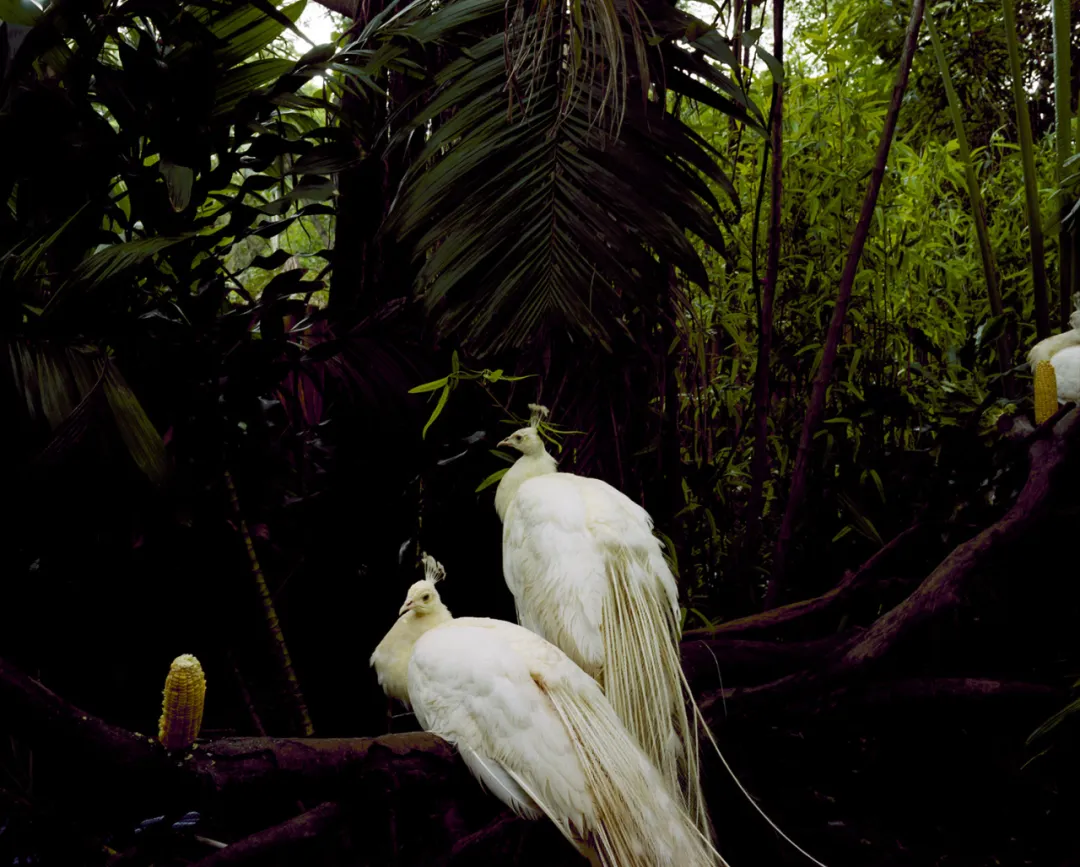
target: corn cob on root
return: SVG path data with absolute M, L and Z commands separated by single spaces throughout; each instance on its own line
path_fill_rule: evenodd
M 173 661 L 166 679 L 162 715 L 159 722 L 159 741 L 169 750 L 187 749 L 194 742 L 201 727 L 205 701 L 206 683 L 203 670 L 197 658 L 189 654 L 183 654 Z
M 1041 424 L 1054 415 L 1058 407 L 1058 394 L 1055 371 L 1050 361 L 1039 361 L 1036 368 L 1034 378 L 1034 400 L 1035 420 L 1036 424 Z

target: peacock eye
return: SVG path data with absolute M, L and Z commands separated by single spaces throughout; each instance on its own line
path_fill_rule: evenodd
M 430 600 L 430 594 L 424 594 L 422 598 L 422 601 L 426 602 Z

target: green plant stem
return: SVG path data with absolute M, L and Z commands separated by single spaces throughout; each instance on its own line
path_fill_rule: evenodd
M 991 314 L 996 317 L 1003 315 L 1003 306 L 994 254 L 991 246 L 984 203 L 966 135 L 961 108 L 952 81 L 951 75 L 932 16 L 928 14 L 926 22 L 939 68 L 941 73 L 958 144 L 960 159 L 963 165 L 984 272 Z M 1012 368 L 1012 352 L 1008 328 L 998 340 L 999 363 L 1003 372 Z
M 769 473 L 768 438 L 769 411 L 771 400 L 770 377 L 770 359 L 773 331 L 773 309 L 779 270 L 779 255 L 781 235 L 783 142 L 783 104 L 784 82 L 774 78 L 770 119 L 772 170 L 766 272 L 760 295 L 758 332 L 758 349 L 754 385 L 754 441 L 751 474 L 751 490 L 748 507 L 748 534 L 754 543 L 760 538 L 764 508 L 764 492 Z M 774 55 L 779 63 L 783 64 L 783 0 L 773 0 Z
M 1060 214 L 1062 218 L 1069 212 L 1071 205 L 1061 185 L 1065 177 L 1065 164 L 1072 154 L 1070 40 L 1070 0 L 1053 0 L 1054 81 L 1055 99 L 1056 180 L 1060 190 Z M 1072 259 L 1073 255 L 1072 233 L 1060 222 L 1058 229 L 1059 257 L 1059 300 L 1060 326 L 1063 331 L 1069 329 L 1073 275 Z
M 1044 246 L 1031 127 L 1022 75 L 1018 39 L 1016 14 L 1013 0 L 1002 0 L 1006 38 L 1008 49 L 1012 80 L 1012 87 L 1022 159 L 1025 188 L 1025 208 L 1029 226 L 1034 301 L 1037 335 L 1040 340 L 1050 336 L 1048 296 Z

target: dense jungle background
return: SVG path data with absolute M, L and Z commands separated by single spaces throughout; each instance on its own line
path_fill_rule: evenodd
M 515 617 L 502 575 L 493 483 L 510 458 L 495 448 L 539 400 L 551 409 L 561 468 L 605 479 L 648 507 L 666 543 L 683 592 L 685 671 L 736 775 L 779 826 L 827 865 L 1078 865 L 1079 575 L 1071 546 L 1080 527 L 1080 410 L 1034 424 L 1028 348 L 1067 325 L 1080 284 L 1076 226 L 1080 3 L 1075 0 L 720 0 L 703 3 L 498 0 L 296 0 L 0 0 L 0 394 L 5 511 L 0 538 L 0 865 L 210 864 L 394 865 L 579 863 L 549 825 L 508 819 L 438 741 L 389 708 L 367 663 L 429 551 L 447 566 L 444 598 L 456 614 Z M 710 753 L 705 776 L 721 851 L 735 867 L 808 863 L 765 824 Z M 154 739 L 168 663 L 182 652 L 198 656 L 208 680 L 202 751 L 168 757 Z

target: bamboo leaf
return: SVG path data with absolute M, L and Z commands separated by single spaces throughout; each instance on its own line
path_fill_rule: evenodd
M 426 434 L 428 430 L 441 413 L 446 405 L 450 394 L 450 386 L 446 385 L 443 389 L 438 401 L 432 413 L 422 431 L 422 439 L 426 438 Z
M 474 493 L 478 493 L 491 486 L 499 482 L 505 474 L 509 471 L 510 467 L 506 467 L 496 471 L 487 477 L 475 488 Z
M 408 393 L 413 394 L 429 392 L 445 387 L 448 383 L 449 377 L 445 377 L 426 383 L 425 383 L 410 389 Z

